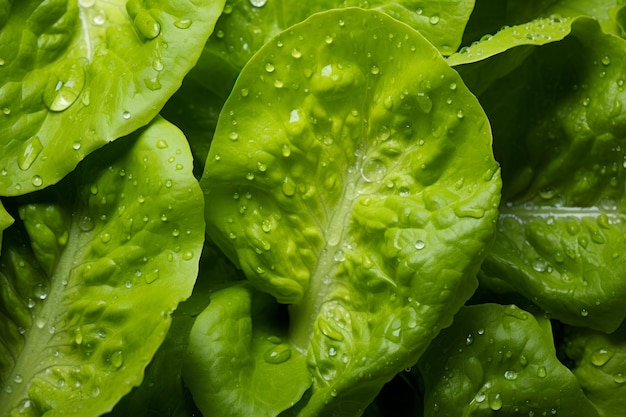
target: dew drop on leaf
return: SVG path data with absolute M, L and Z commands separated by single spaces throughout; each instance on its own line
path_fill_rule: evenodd
M 25 142 L 22 146 L 21 151 L 17 158 L 18 166 L 21 170 L 28 170 L 32 165 L 40 154 L 43 149 L 43 146 L 38 136 L 33 136 Z
M 113 352 L 110 356 L 110 362 L 114 367 L 119 368 L 123 365 L 124 360 L 122 350 L 118 350 Z
M 278 345 L 267 350 L 264 354 L 264 359 L 267 363 L 274 364 L 278 364 L 286 362 L 291 356 L 291 347 L 287 344 L 282 343 Z
M 591 362 L 594 366 L 599 367 L 601 367 L 605 365 L 611 358 L 614 354 L 614 353 L 606 349 L 602 348 L 593 352 L 591 356 Z
M 377 182 L 383 179 L 386 173 L 387 168 L 384 162 L 378 159 L 374 158 L 369 158 L 363 165 L 361 169 L 361 174 L 363 179 L 367 182 Z

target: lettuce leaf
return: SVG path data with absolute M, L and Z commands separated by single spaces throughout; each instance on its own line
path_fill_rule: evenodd
M 252 285 L 290 307 L 288 340 L 295 350 L 305 353 L 314 385 L 297 408 L 301 415 L 359 415 L 384 384 L 399 371 L 415 363 L 425 348 L 476 288 L 475 275 L 488 244 L 492 242 L 500 188 L 499 168 L 492 156 L 489 125 L 475 97 L 465 87 L 457 73 L 447 65 L 439 52 L 419 33 L 380 12 L 355 8 L 322 12 L 278 35 L 261 49 L 244 68 L 220 116 L 201 182 L 206 194 L 207 234 L 246 275 Z M 196 399 L 206 396 L 199 374 L 186 379 Z M 212 356 L 208 349 L 195 368 Z M 223 410 L 232 410 L 228 403 L 222 403 Z
M 419 368 L 425 380 L 425 417 L 442 416 L 536 416 L 553 415 L 569 417 L 598 416 L 598 412 L 584 395 L 574 375 L 557 359 L 550 322 L 544 317 L 536 316 L 513 305 L 483 304 L 463 307 L 456 316 L 452 326 L 442 331 L 419 361 Z
M 0 120 L 0 195 L 21 195 L 54 184 L 74 169 L 85 156 L 109 142 L 131 133 L 151 121 L 167 100 L 179 87 L 183 77 L 195 63 L 222 10 L 224 0 L 204 2 L 185 0 L 173 2 L 165 0 L 80 0 L 23 0 L 8 3 L 0 30 L 0 108 L 3 114 Z
M 626 128 L 624 78 L 623 70 L 626 40 L 604 33 L 596 21 L 585 16 L 565 22 L 572 31 L 559 42 L 551 42 L 540 48 L 526 45 L 518 48 L 512 42 L 511 49 L 479 62 L 457 67 L 471 89 L 476 92 L 490 119 L 494 133 L 494 151 L 503 168 L 503 200 L 501 205 L 496 243 L 488 253 L 481 275 L 483 284 L 498 291 L 519 292 L 555 318 L 572 325 L 586 326 L 609 332 L 615 330 L 626 316 L 626 305 L 620 301 L 626 294 L 623 263 L 625 250 L 624 168 Z M 537 88 L 544 92 L 540 95 L 534 94 Z
M 195 281 L 204 234 L 202 193 L 192 173 L 192 158 L 185 139 L 177 128 L 162 119 L 157 119 L 146 129 L 102 149 L 79 165 L 76 172 L 52 189 L 13 201 L 21 220 L 6 230 L 0 260 L 0 359 L 0 415 L 74 416 L 101 415 L 142 380 L 144 369 L 163 340 L 170 324 L 170 314 L 179 302 L 189 297 Z

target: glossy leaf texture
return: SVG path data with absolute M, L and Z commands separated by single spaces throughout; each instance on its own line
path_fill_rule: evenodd
M 105 147 L 79 165 L 76 172 L 51 189 L 12 201 L 21 219 L 6 231 L 0 259 L 1 296 L 0 303 L 0 386 L 0 414 L 10 416 L 95 416 L 108 412 L 119 399 L 142 381 L 144 369 L 163 340 L 170 324 L 172 310 L 190 295 L 198 272 L 198 262 L 204 238 L 203 204 L 202 193 L 192 173 L 192 158 L 187 144 L 179 129 L 160 118 L 143 131 Z
M 210 303 L 212 292 L 226 285 L 230 285 L 235 281 L 241 281 L 246 278 L 213 245 L 205 244 L 200 261 L 199 273 L 191 296 L 179 305 L 172 314 L 172 322 L 166 337 L 146 369 L 144 378 L 141 384 L 120 400 L 111 413 L 104 414 L 108 417 L 189 417 L 198 412 L 184 381 L 183 382 L 182 367 L 188 350 L 190 331 L 197 317 Z M 209 356 L 212 344 L 202 348 Z
M 425 417 L 443 416 L 535 416 L 552 415 L 570 417 L 588 416 L 597 417 L 598 413 L 583 393 L 575 377 L 557 358 L 550 323 L 547 318 L 533 315 L 513 305 L 483 304 L 463 307 L 455 317 L 453 325 L 442 331 L 419 361 L 419 368 L 425 380 Z
M 299 351 L 306 351 L 314 387 L 300 415 L 333 414 L 358 415 L 383 385 L 399 371 L 413 364 L 439 330 L 450 323 L 452 316 L 476 289 L 475 273 L 492 238 L 500 194 L 499 167 L 492 157 L 490 127 L 478 102 L 439 53 L 421 34 L 380 12 L 354 8 L 322 12 L 285 31 L 266 44 L 245 67 L 223 109 L 201 181 L 206 197 L 207 234 L 244 272 L 255 287 L 274 296 L 281 303 L 290 304 L 289 340 Z
M 590 329 L 572 327 L 567 329 L 564 346 L 567 357 L 574 361 L 573 372 L 576 376 L 585 394 L 599 411 L 601 417 L 615 416 L 621 414 L 626 406 L 626 325 L 622 324 L 615 332 L 608 334 Z
M 1 201 L 0 202 L 0 250 L 2 246 L 2 241 L 3 231 L 7 228 L 12 224 L 14 220 L 11 215 L 7 212 L 3 205 Z
M 302 2 L 291 0 L 229 0 L 226 4 L 222 15 L 216 25 L 215 31 L 207 43 L 197 67 L 190 73 L 191 77 L 200 79 L 219 96 L 226 97 L 229 93 L 234 81 L 242 67 L 265 43 L 281 31 L 305 19 L 315 13 L 337 8 L 359 7 L 380 10 L 420 31 L 425 37 L 440 49 L 443 54 L 448 55 L 455 51 L 460 44 L 463 30 L 474 6 L 474 0 L 418 1 L 401 1 L 378 0 L 373 1 L 351 0 L 324 0 L 312 2 Z M 221 79 L 222 83 L 213 83 L 208 80 Z
M 79 161 L 96 149 L 145 125 L 155 117 L 166 101 L 179 87 L 183 77 L 195 63 L 223 7 L 223 0 L 204 2 L 189 0 L 173 2 L 158 0 L 103 1 L 99 0 L 49 0 L 45 1 L 29 0 L 9 3 L 0 32 L 0 108 L 3 112 L 0 123 L 0 195 L 20 195 L 54 184 L 74 169 Z
M 286 338 L 287 324 L 285 317 L 286 309 L 275 302 L 272 297 L 254 290 L 247 285 L 235 285 L 212 293 L 210 305 L 197 317 L 192 328 L 183 370 L 184 379 L 190 387 L 197 405 L 205 415 L 256 416 L 276 416 L 296 403 L 310 386 L 312 378 L 308 371 L 305 355 L 293 348 Z
M 620 16 L 626 5 L 623 0 L 556 0 L 552 1 L 536 0 L 521 1 L 517 0 L 477 0 L 463 35 L 463 45 L 469 47 L 473 43 L 498 32 L 513 27 L 517 27 L 518 32 L 524 32 L 524 37 L 527 33 L 526 28 L 534 26 L 539 30 L 537 39 L 551 34 L 545 32 L 546 27 L 536 27 L 534 21 L 540 22 L 549 19 L 565 20 L 584 16 L 594 18 L 601 24 L 603 31 L 620 36 L 623 32 L 620 28 Z
M 626 118 L 623 111 L 626 98 L 623 73 L 625 40 L 602 32 L 597 22 L 588 18 L 576 18 L 571 23 L 571 34 L 560 41 L 539 48 L 527 46 L 515 48 L 486 60 L 458 68 L 471 89 L 477 92 L 493 126 L 495 155 L 503 168 L 503 195 L 498 226 L 497 242 L 489 252 L 482 270 L 483 283 L 500 291 L 516 291 L 537 304 L 554 318 L 569 324 L 586 326 L 605 331 L 615 330 L 626 316 L 626 307 L 621 301 L 626 295 L 624 257 L 626 247 L 624 205 Z M 491 74 L 499 74 L 497 81 L 488 81 Z M 545 93 L 539 96 L 531 92 L 538 88 Z

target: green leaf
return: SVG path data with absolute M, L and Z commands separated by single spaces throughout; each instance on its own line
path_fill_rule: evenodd
M 225 99 L 216 95 L 202 83 L 189 76 L 183 82 L 182 86 L 172 97 L 162 110 L 161 115 L 173 123 L 183 131 L 189 142 L 194 158 L 194 171 L 198 179 L 202 174 L 219 115 Z
M 572 34 L 559 42 L 529 50 L 516 68 L 507 75 L 486 86 L 477 81 L 475 89 L 483 90 L 479 97 L 492 123 L 496 157 L 503 167 L 503 197 L 496 243 L 489 252 L 483 268 L 483 283 L 496 288 L 500 280 L 537 304 L 553 317 L 569 324 L 586 326 L 605 331 L 615 330 L 626 316 L 626 305 L 620 301 L 626 294 L 624 256 L 626 252 L 625 227 L 624 171 L 626 126 L 624 75 L 624 40 L 601 32 L 598 23 L 588 18 L 578 18 L 572 24 Z M 483 66 L 483 78 L 489 78 L 488 68 Z M 478 80 L 470 77 L 470 85 Z
M 538 26 L 532 21 L 545 22 L 550 19 L 565 20 L 585 16 L 597 19 L 605 32 L 620 35 L 619 26 L 619 13 L 624 7 L 624 0 L 528 0 L 524 1 L 514 0 L 478 0 L 465 30 L 462 44 L 468 46 L 477 44 L 481 38 L 488 38 L 492 34 L 502 31 L 510 33 L 513 26 L 519 32 L 541 35 L 539 37 L 549 35 L 543 31 L 547 26 Z M 534 26 L 533 31 L 527 32 L 527 25 Z M 523 38 L 519 38 L 521 42 L 525 42 Z M 548 32 L 552 30 L 548 27 Z M 557 34 L 559 39 L 562 37 Z
M 443 330 L 433 342 L 419 362 L 419 368 L 424 378 L 426 391 L 425 404 L 425 416 L 533 416 L 554 415 L 563 417 L 598 416 L 597 412 L 584 395 L 573 374 L 557 359 L 549 321 L 543 317 L 537 317 L 513 305 L 483 304 L 463 307 L 456 316 L 451 327 Z
M 124 397 L 106 417 L 190 417 L 197 410 L 191 398 L 191 394 L 184 384 L 182 372 L 183 361 L 188 347 L 190 331 L 196 318 L 209 304 L 211 291 L 225 283 L 243 279 L 241 272 L 235 269 L 215 247 L 205 244 L 200 263 L 200 272 L 191 297 L 180 304 L 173 313 L 171 326 L 166 337 L 146 369 L 142 384 Z
M 387 0 L 322 0 L 307 2 L 292 0 L 255 1 L 243 0 L 232 0 L 227 2 L 222 15 L 216 25 L 215 32 L 208 41 L 198 65 L 190 74 L 198 74 L 205 82 L 210 80 L 207 86 L 220 96 L 227 97 L 240 70 L 258 49 L 282 30 L 302 21 L 314 13 L 336 8 L 359 7 L 380 10 L 418 30 L 445 55 L 449 55 L 457 49 L 460 44 L 464 27 L 470 16 L 474 5 L 474 0 L 448 0 L 442 1 L 422 0 L 418 1 L 398 0 L 393 1 Z M 218 79 L 223 82 L 211 82 Z M 326 35 L 332 36 L 330 32 Z
M 198 270 L 198 261 L 203 241 L 202 194 L 192 174 L 192 158 L 186 142 L 179 129 L 159 118 L 145 130 L 104 148 L 83 162 L 74 173 L 57 186 L 26 198 L 19 205 L 20 222 L 7 230 L 0 260 L 1 297 L 0 302 L 0 388 L 0 415 L 97 416 L 110 410 L 121 397 L 142 381 L 144 369 L 163 340 L 171 321 L 170 312 L 190 295 Z
M 4 25 L 0 27 L 0 108 L 4 114 L 0 118 L 0 129 L 3 133 L 0 143 L 0 195 L 20 195 L 54 184 L 76 167 L 77 163 L 94 150 L 147 124 L 179 86 L 183 77 L 195 63 L 222 9 L 224 0 L 201 2 L 187 0 L 174 2 L 163 0 L 118 0 L 112 1 L 25 0 L 11 3 L 4 16 Z
M 0 200 L 0 249 L 2 246 L 2 237 L 3 231 L 9 227 L 13 222 L 14 220 L 4 207 L 4 206 Z
M 271 297 L 254 290 L 247 285 L 236 285 L 215 292 L 207 309 L 197 317 L 190 334 L 189 345 L 184 364 L 184 379 L 191 389 L 196 403 L 205 415 L 254 416 L 276 416 L 299 400 L 311 384 L 311 376 L 308 371 L 305 356 L 292 347 L 285 339 L 286 327 L 283 322 L 284 310 Z
M 626 406 L 626 325 L 622 324 L 614 333 L 608 334 L 590 329 L 578 328 L 569 328 L 565 340 L 565 350 L 567 354 L 575 363 L 573 370 L 585 394 L 598 410 L 601 417 L 609 417 L 618 415 L 623 412 Z
M 415 363 L 428 344 L 476 288 L 475 274 L 488 244 L 492 241 L 500 187 L 499 169 L 492 155 L 489 125 L 479 104 L 441 55 L 426 39 L 409 27 L 375 10 L 344 9 L 320 13 L 280 34 L 264 46 L 245 66 L 221 114 L 201 182 L 206 194 L 207 233 L 243 271 L 255 286 L 291 306 L 289 339 L 299 350 L 308 352 L 308 364 L 314 378 L 313 392 L 301 415 L 359 415 L 385 383 L 399 371 Z

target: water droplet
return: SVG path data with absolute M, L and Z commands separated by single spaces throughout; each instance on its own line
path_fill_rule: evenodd
M 429 19 L 430 24 L 435 25 L 439 23 L 440 19 L 438 15 L 432 15 Z
M 547 268 L 548 264 L 546 260 L 542 258 L 537 258 L 533 261 L 532 265 L 533 269 L 538 272 L 545 272 Z
M 581 311 L 581 316 L 586 317 L 590 314 L 589 313 L 587 309 L 586 308 L 582 308 Z
M 626 374 L 620 372 L 615 374 L 614 373 L 613 378 L 614 382 L 619 383 L 617 384 L 622 384 L 626 383 Z
M 425 249 L 424 248 L 425 246 L 425 242 L 422 240 L 416 240 L 414 244 L 414 247 L 419 250 Z
M 611 358 L 614 354 L 614 353 L 606 349 L 602 348 L 593 352 L 591 356 L 591 362 L 594 366 L 601 367 L 605 365 Z
M 84 232 L 88 232 L 94 229 L 95 225 L 93 218 L 87 215 L 80 217 L 80 219 L 78 225 L 80 230 Z
M 154 282 L 159 278 L 160 274 L 159 269 L 156 268 L 146 274 L 144 274 L 144 279 L 147 284 L 150 284 Z
M 545 367 L 544 366 L 540 366 L 537 370 L 537 376 L 540 378 L 545 378 L 547 375 L 547 371 Z
M 128 111 L 124 111 L 122 114 L 122 118 L 125 120 L 129 120 L 131 116 L 131 113 Z
M 120 350 L 116 350 L 118 351 L 115 351 L 111 354 L 109 359 L 111 364 L 112 365 L 117 368 L 120 368 L 123 364 L 124 360 L 123 356 L 123 352 Z
M 500 410 L 502 408 L 503 404 L 502 400 L 499 393 L 493 396 L 489 395 L 489 406 L 491 410 L 496 411 Z
M 380 71 L 379 67 L 378 67 L 374 65 L 374 66 L 371 67 L 370 71 L 372 75 L 377 75 L 381 72 Z
M 288 157 L 291 155 L 291 151 L 290 147 L 286 144 L 284 144 L 281 150 L 281 153 L 283 157 Z
M 345 261 L 346 257 L 346 255 L 344 251 L 340 249 L 336 251 L 333 259 L 337 262 L 341 262 Z
M 22 149 L 17 159 L 18 165 L 21 170 L 28 170 L 32 165 L 39 155 L 43 149 L 43 146 L 38 136 L 33 136 L 22 145 Z
M 43 185 L 43 181 L 42 177 L 38 175 L 34 175 L 31 180 L 33 186 L 38 187 L 39 187 Z
M 375 158 L 371 158 L 366 160 L 361 169 L 361 175 L 363 179 L 367 182 L 378 182 L 383 179 L 387 172 L 387 168 L 384 162 L 379 159 Z
M 466 345 L 472 345 L 474 341 L 474 337 L 471 333 L 466 336 L 466 340 L 465 341 Z
M 236 141 L 238 138 L 239 137 L 237 132 L 232 131 L 229 135 L 229 139 L 233 141 Z
M 610 56 L 606 55 L 602 57 L 601 62 L 602 64 L 606 66 L 610 65 L 611 61 L 611 60 Z
M 267 363 L 274 364 L 278 364 L 283 363 L 288 360 L 291 356 L 291 348 L 287 343 L 282 343 L 269 349 L 264 353 L 264 359 Z
M 504 372 L 504 378 L 510 381 L 513 381 L 518 379 L 519 374 L 515 371 L 511 370 L 508 370 Z
M 187 29 L 191 26 L 192 22 L 192 20 L 188 18 L 183 18 L 185 19 L 179 19 L 174 22 L 174 24 L 177 28 L 182 29 Z
M 101 234 L 100 239 L 102 243 L 106 243 L 105 244 L 110 242 L 112 237 L 110 234 L 105 232 L 106 233 Z
M 265 6 L 267 2 L 267 0 L 249 0 L 251 5 L 258 8 Z
M 464 114 L 463 110 L 459 109 L 457 112 L 457 117 L 458 119 L 462 119 L 464 118 Z
M 71 65 L 66 65 L 61 68 L 50 76 L 45 87 L 43 95 L 43 100 L 46 107 L 53 112 L 60 112 L 65 110 L 71 106 L 77 99 L 83 90 L 85 83 L 85 64 L 82 60 Z
M 267 64 L 266 62 L 265 68 L 266 72 L 271 73 L 275 71 L 275 67 L 272 63 L 268 62 Z
M 331 35 L 327 35 L 325 38 L 325 43 L 330 45 L 331 44 L 332 44 L 334 39 L 333 38 Z
M 194 252 L 190 250 L 186 251 L 185 251 L 182 256 L 182 259 L 187 261 L 193 259 L 194 255 Z
M 48 294 L 48 288 L 46 284 L 44 283 L 37 283 L 33 288 L 33 296 L 41 300 L 45 300 L 47 298 Z
M 106 14 L 104 10 L 100 9 L 97 13 L 93 18 L 93 23 L 98 26 L 99 26 L 103 25 L 106 21 Z
M 83 341 L 83 336 L 81 331 L 80 328 L 76 328 L 74 332 L 74 341 L 77 345 L 81 345 Z
M 291 56 L 296 59 L 302 58 L 300 57 L 302 56 L 301 52 L 294 48 L 292 51 Z
M 418 105 L 423 112 L 429 114 L 432 109 L 433 105 L 432 101 L 429 96 L 425 93 L 421 92 L 419 92 L 416 98 Z
M 134 19 L 133 24 L 138 34 L 148 40 L 154 39 L 160 34 L 161 30 L 161 26 L 156 20 L 149 12 L 148 10 L 142 9 L 137 12 L 137 14 Z
M 296 191 L 296 186 L 294 182 L 287 177 L 285 177 L 281 187 L 282 191 L 285 196 L 290 197 L 294 195 Z
M 475 398 L 476 402 L 481 403 L 485 401 L 486 397 L 486 396 L 485 392 L 481 391 L 479 391 L 475 396 Z
M 585 107 L 588 107 L 590 103 L 591 99 L 590 97 L 586 97 L 582 100 L 581 104 Z

